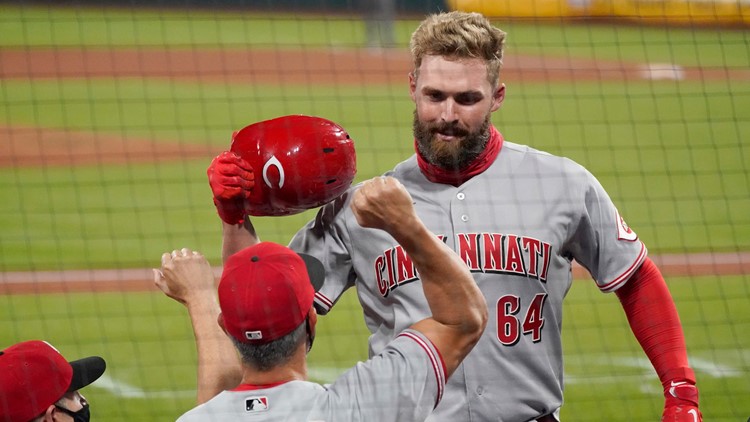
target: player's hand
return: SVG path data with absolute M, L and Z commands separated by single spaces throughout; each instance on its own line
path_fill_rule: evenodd
M 381 176 L 365 181 L 354 193 L 350 206 L 358 222 L 362 227 L 382 229 L 392 234 L 404 230 L 408 230 L 418 221 L 411 197 L 404 187 L 396 178 Z
M 671 381 L 669 385 L 665 385 L 664 393 L 665 397 L 665 405 L 661 421 L 664 422 L 702 422 L 702 415 L 698 407 L 699 403 L 699 396 L 697 387 L 691 381 Z
M 234 225 L 243 223 L 246 213 L 243 202 L 250 197 L 252 190 L 255 185 L 253 169 L 247 162 L 234 152 L 224 151 L 213 159 L 207 170 L 207 174 L 213 195 L 213 200 L 220 217 L 224 222 Z
M 170 253 L 163 253 L 161 260 L 161 269 L 153 269 L 154 279 L 154 284 L 169 297 L 183 304 L 188 305 L 195 300 L 202 300 L 208 298 L 213 298 L 216 290 L 213 273 L 209 263 L 201 253 L 185 248 L 179 250 L 175 250 Z

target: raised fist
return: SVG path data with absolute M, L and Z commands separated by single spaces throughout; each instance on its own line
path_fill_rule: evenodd
M 411 197 L 404 186 L 396 178 L 380 176 L 363 182 L 354 194 L 350 206 L 359 224 L 363 227 L 374 228 L 384 230 L 395 236 L 394 234 L 412 229 L 418 220 Z

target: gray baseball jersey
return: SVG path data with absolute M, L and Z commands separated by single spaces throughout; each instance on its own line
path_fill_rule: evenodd
M 444 399 L 429 420 L 456 421 L 529 421 L 546 414 L 557 414 L 562 403 L 563 369 L 561 340 L 562 302 L 572 282 L 571 264 L 574 259 L 588 269 L 601 291 L 614 291 L 623 285 L 646 257 L 646 248 L 620 216 L 615 206 L 596 178 L 583 167 L 570 160 L 506 141 L 494 163 L 486 170 L 458 187 L 428 181 L 419 169 L 415 155 L 399 164 L 388 174 L 400 180 L 412 196 L 417 213 L 430 230 L 456 251 L 469 267 L 488 304 L 490 317 L 482 338 L 448 382 Z M 429 315 L 429 309 L 418 281 L 419 277 L 408 257 L 391 236 L 382 231 L 360 227 L 348 206 L 349 194 L 321 208 L 315 219 L 300 230 L 290 243 L 291 248 L 317 256 L 326 266 L 327 279 L 316 297 L 316 304 L 326 313 L 348 287 L 356 286 L 366 325 L 372 334 L 369 339 L 370 353 L 378 353 L 400 330 Z
M 440 355 L 429 340 L 417 331 L 406 329 L 379 354 L 347 371 L 332 384 L 327 386 L 305 381 L 292 381 L 275 385 L 257 386 L 242 385 L 232 391 L 225 391 L 180 417 L 177 422 L 204 421 L 280 421 L 313 422 L 358 421 L 424 421 L 441 399 L 445 384 L 445 367 Z

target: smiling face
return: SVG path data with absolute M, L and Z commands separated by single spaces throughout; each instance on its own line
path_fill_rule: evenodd
M 499 108 L 504 98 L 505 88 L 504 83 L 494 88 L 488 79 L 486 62 L 481 59 L 451 59 L 441 56 L 429 55 L 424 57 L 418 69 L 410 75 L 410 94 L 416 106 L 414 117 L 414 134 L 420 154 L 430 163 L 446 170 L 459 170 L 465 167 L 483 151 L 489 138 L 490 114 Z

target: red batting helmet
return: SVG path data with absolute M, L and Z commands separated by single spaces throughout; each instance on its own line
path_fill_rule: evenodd
M 343 193 L 350 187 L 356 172 L 356 157 L 353 142 L 344 128 L 333 122 L 319 117 L 299 115 L 289 115 L 249 125 L 234 134 L 230 149 L 252 166 L 256 182 L 250 197 L 245 204 L 246 210 L 250 215 L 263 216 L 291 215 L 328 203 Z

